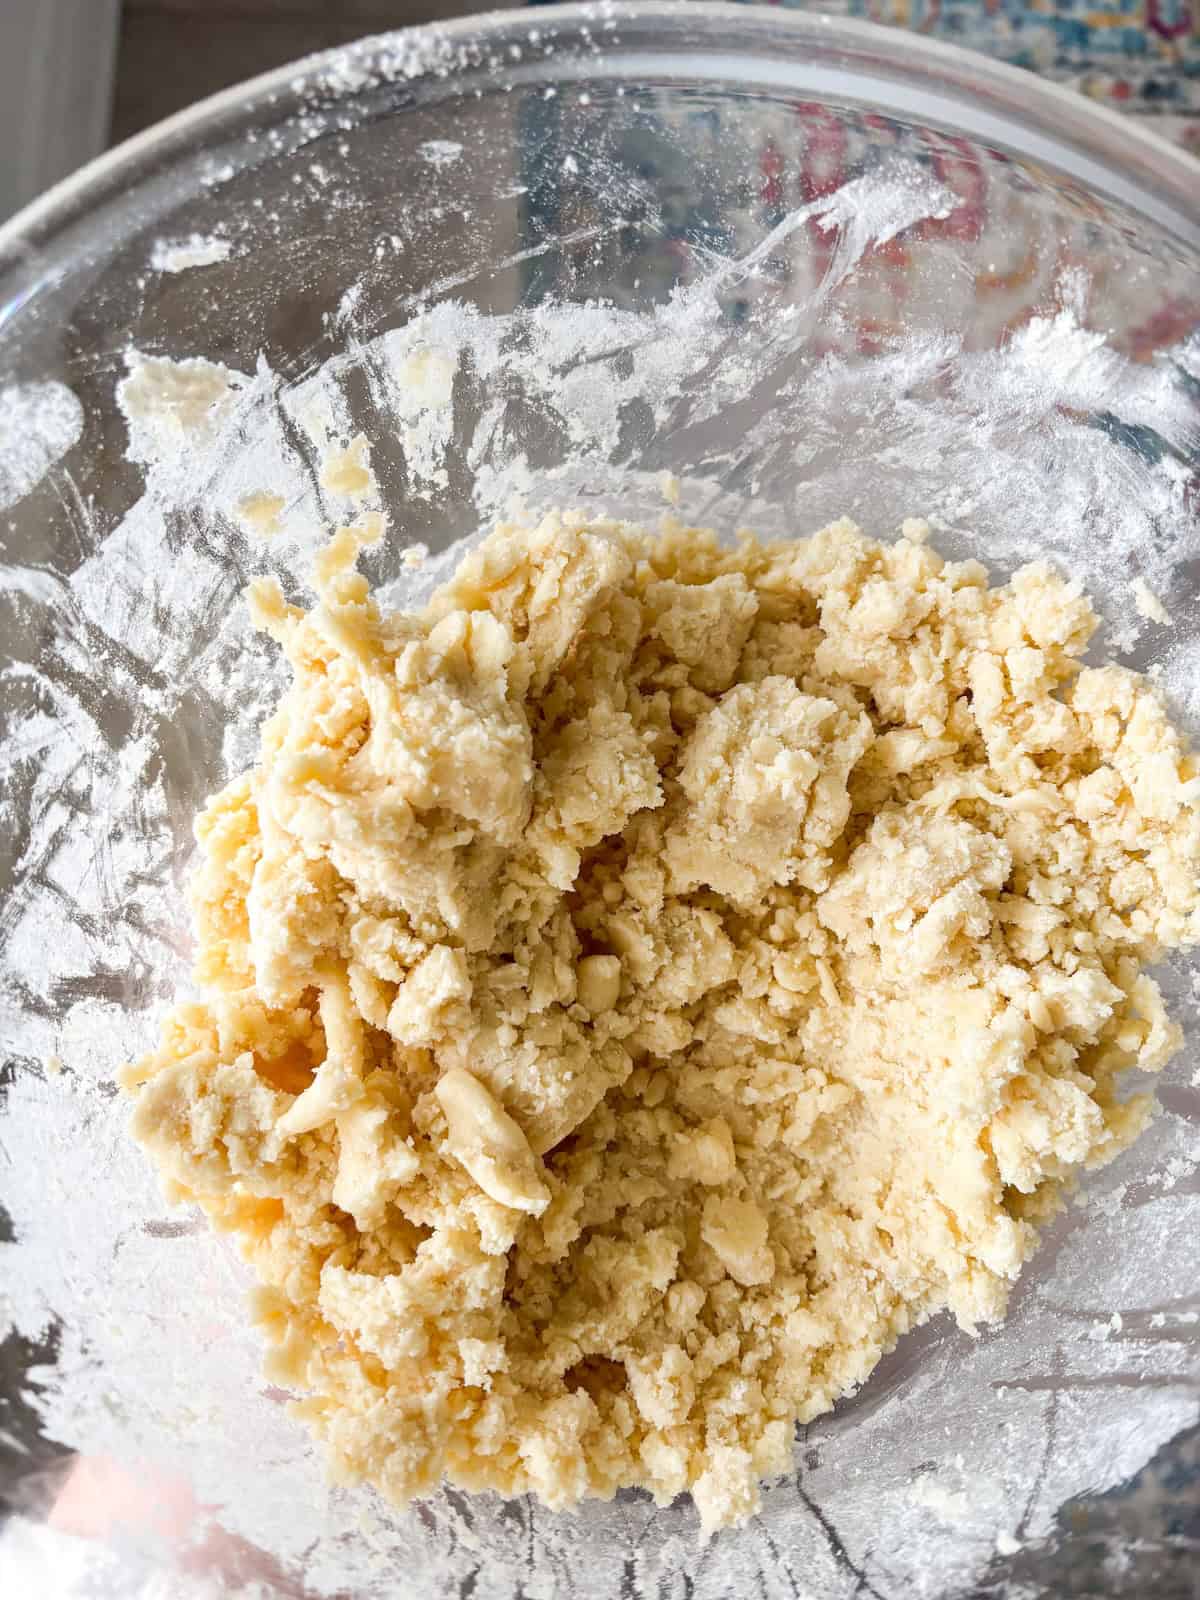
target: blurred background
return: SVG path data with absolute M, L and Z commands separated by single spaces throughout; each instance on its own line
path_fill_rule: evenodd
M 342 44 L 365 33 L 489 9 L 484 0 L 1 0 L 0 28 L 0 217 L 9 213 L 93 155 L 209 94 L 312 52 Z M 1063 82 L 1130 114 L 1152 117 L 1163 134 L 1200 152 L 1200 0 L 819 0 L 815 8 L 900 26 L 979 49 Z

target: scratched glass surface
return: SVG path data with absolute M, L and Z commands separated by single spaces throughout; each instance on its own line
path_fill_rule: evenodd
M 659 1509 L 637 1492 L 569 1514 L 446 1491 L 402 1514 L 360 1489 L 334 1488 L 260 1367 L 241 1309 L 244 1270 L 186 1211 L 170 1211 L 125 1132 L 113 1071 L 141 1047 L 187 968 L 183 895 L 197 805 L 250 757 L 280 671 L 238 601 L 250 575 L 272 570 L 298 594 L 315 544 L 343 509 L 319 479 L 329 445 L 364 432 L 393 522 L 369 572 L 397 598 L 418 598 L 447 566 L 444 552 L 510 504 L 574 503 L 655 520 L 669 471 L 689 520 L 790 535 L 847 512 L 877 535 L 923 513 L 949 553 L 978 555 L 999 572 L 1046 552 L 1082 577 L 1108 619 L 1102 650 L 1160 675 L 1180 717 L 1197 729 L 1200 432 L 1200 182 L 1194 169 L 1047 91 L 910 42 L 794 16 L 650 8 L 541 11 L 379 41 L 304 65 L 157 134 L 0 239 L 0 672 L 3 1072 L 0 1082 L 0 1493 L 0 1592 L 66 1595 L 492 1596 L 773 1597 L 1036 1595 L 1062 1503 L 1122 1483 L 1197 1415 L 1200 1305 L 1192 1266 L 1200 1205 L 1194 969 L 1182 960 L 1163 976 L 1190 1043 L 1166 1074 L 1153 1129 L 1069 1205 L 1015 1292 L 1008 1322 L 972 1341 L 942 1317 L 902 1343 L 856 1396 L 797 1435 L 794 1472 L 767 1487 L 761 1518 L 702 1547 L 689 1501 Z M 153 360 L 208 384 L 205 403 L 140 408 L 130 378 Z M 257 490 L 281 498 L 281 531 L 268 543 L 246 538 L 237 508 Z M 1176 621 L 1149 624 L 1131 604 L 1133 578 L 1143 576 Z M 422 568 L 401 559 L 418 542 L 432 553 Z

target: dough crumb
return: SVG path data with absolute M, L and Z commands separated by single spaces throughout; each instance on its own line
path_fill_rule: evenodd
M 285 497 L 268 491 L 258 491 L 242 497 L 236 507 L 238 519 L 249 533 L 265 539 L 271 538 L 279 531 L 281 517 L 286 505 Z
M 763 1477 L 793 1469 L 793 1431 L 859 1387 L 903 1333 L 947 1308 L 968 1331 L 1001 1318 L 1018 1272 L 1079 1175 L 1128 1146 L 1152 1114 L 1151 1097 L 1122 1091 L 1126 1069 L 1160 1070 L 1181 1040 L 1147 967 L 1200 935 L 1200 770 L 1151 682 L 1119 667 L 1082 665 L 1097 619 L 1079 588 L 1039 561 L 993 589 L 978 562 L 945 562 L 916 518 L 884 546 L 844 519 L 801 541 L 735 544 L 669 519 L 659 533 L 569 512 L 497 528 L 416 615 L 383 610 L 355 563 L 384 525 L 378 513 L 339 531 L 318 558 L 312 609 L 290 605 L 269 579 L 251 585 L 251 614 L 286 655 L 293 681 L 263 733 L 258 764 L 211 799 L 197 824 L 195 995 L 169 1012 L 158 1049 L 124 1071 L 135 1127 L 174 1198 L 194 1202 L 238 1240 L 260 1281 L 251 1312 L 271 1345 L 267 1369 L 326 1448 L 338 1479 L 367 1479 L 398 1504 L 450 1482 L 566 1506 L 637 1484 L 664 1503 L 690 1490 L 707 1532 L 755 1514 Z M 324 480 L 352 498 L 374 493 L 364 440 L 354 440 Z
M 1136 610 L 1140 616 L 1161 625 L 1169 625 L 1172 619 L 1162 601 L 1149 586 L 1143 577 L 1137 577 L 1131 586 Z
M 324 464 L 320 480 L 322 488 L 332 493 L 360 502 L 375 489 L 375 479 L 371 469 L 369 443 L 364 435 L 358 434 L 345 448 L 331 454 Z

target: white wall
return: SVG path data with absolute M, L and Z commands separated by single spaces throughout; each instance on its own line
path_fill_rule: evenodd
M 121 0 L 0 0 L 0 219 L 106 148 Z

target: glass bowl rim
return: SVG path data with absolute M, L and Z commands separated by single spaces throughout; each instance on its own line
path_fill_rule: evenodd
M 726 36 L 726 82 L 786 83 L 823 69 L 865 89 L 892 84 L 891 102 L 850 95 L 877 112 L 921 115 L 921 96 L 931 103 L 926 125 L 986 140 L 987 125 L 1008 119 L 1008 148 L 1095 186 L 1200 249 L 1200 160 L 1145 126 L 1147 118 L 1122 115 L 1070 88 L 980 53 L 893 27 L 820 13 L 707 0 L 605 0 L 483 13 L 377 34 L 300 59 L 214 94 L 134 135 L 71 174 L 0 226 L 0 280 L 52 247 L 57 237 L 97 212 L 105 201 L 136 190 L 155 170 L 164 172 L 222 139 L 244 137 L 314 111 L 314 95 L 332 104 L 404 81 L 465 78 L 479 68 L 529 82 L 535 67 L 514 68 L 510 47 L 527 45 L 533 35 L 554 48 L 542 65 L 561 64 L 562 76 L 611 76 L 623 56 L 644 66 L 651 57 L 629 49 L 620 29 L 657 40 L 654 61 L 668 71 L 673 47 L 683 68 L 689 59 L 713 61 L 695 50 L 705 34 Z M 755 46 L 776 63 L 747 78 L 733 68 L 755 60 Z M 953 106 L 960 118 L 932 115 L 938 106 Z M 611 57 L 596 47 L 606 38 L 615 41 Z M 806 87 L 797 80 L 794 92 L 803 99 Z

